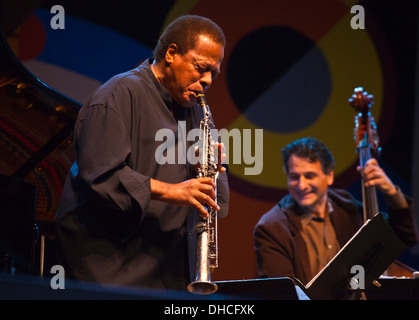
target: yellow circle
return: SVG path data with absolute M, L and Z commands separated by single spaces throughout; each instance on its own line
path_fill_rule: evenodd
M 353 137 L 355 110 L 349 105 L 348 100 L 356 87 L 362 86 L 365 90 L 374 95 L 374 106 L 371 112 L 378 123 L 382 105 L 383 85 L 381 68 L 378 56 L 372 40 L 366 30 L 359 29 L 355 30 L 350 27 L 350 20 L 352 16 L 348 14 L 343 17 L 324 37 L 317 42 L 317 46 L 321 49 L 330 68 L 332 89 L 327 106 L 316 122 L 304 129 L 296 132 L 283 134 L 267 130 L 263 130 L 263 157 L 259 155 L 259 158 L 263 158 L 263 169 L 259 175 L 245 175 L 245 169 L 254 166 L 243 161 L 239 164 L 229 163 L 231 173 L 243 180 L 264 187 L 286 189 L 286 177 L 282 171 L 283 166 L 280 149 L 293 140 L 307 136 L 313 136 L 324 142 L 334 154 L 336 162 L 335 175 L 336 177 L 353 165 L 354 161 L 357 161 L 356 147 Z M 258 127 L 242 114 L 228 126 L 227 131 L 236 128 L 242 131 L 246 129 L 251 129 L 254 137 L 254 130 L 263 128 Z M 251 140 L 253 151 L 255 150 L 255 139 Z M 254 154 L 254 160 L 258 161 L 258 156 Z M 304 94 L 304 88 L 301 88 L 301 94 Z M 230 149 L 228 158 L 232 157 Z M 298 121 L 298 119 L 290 119 L 290 121 Z M 266 115 L 267 117 L 281 115 Z M 243 141 L 244 144 L 250 141 Z

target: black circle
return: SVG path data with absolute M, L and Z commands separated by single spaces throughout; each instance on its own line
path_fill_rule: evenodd
M 331 91 L 331 80 L 329 68 L 326 60 L 321 51 L 312 40 L 296 30 L 283 26 L 276 25 L 259 28 L 245 35 L 233 49 L 227 65 L 227 83 L 233 100 L 241 113 L 249 117 L 251 121 L 266 129 L 282 132 L 290 132 L 300 130 L 316 121 L 325 107 Z M 287 84 L 282 86 L 283 92 L 279 92 L 275 86 L 283 77 Z M 261 102 L 257 101 L 266 94 L 270 95 Z M 253 103 L 259 103 L 256 107 L 252 109 Z

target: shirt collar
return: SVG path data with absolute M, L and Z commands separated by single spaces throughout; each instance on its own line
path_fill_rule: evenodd
M 318 217 L 309 212 L 305 212 L 301 215 L 300 216 L 300 220 L 303 227 L 307 226 L 312 220 L 319 221 L 324 221 L 324 219 Z M 327 213 L 330 215 L 333 211 L 333 207 L 330 198 L 328 198 L 327 203 Z
M 162 85 L 154 75 L 151 69 L 151 65 L 153 61 L 152 57 L 143 62 L 144 63 L 140 65 L 140 67 L 145 66 L 150 77 L 157 89 L 162 99 L 168 108 L 171 109 L 172 107 L 173 99 L 172 101 L 172 96 L 169 90 Z

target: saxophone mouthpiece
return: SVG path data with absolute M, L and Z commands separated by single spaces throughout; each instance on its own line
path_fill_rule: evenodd
M 204 95 L 205 94 L 198 94 L 196 98 L 197 102 L 201 107 L 206 106 L 206 99 Z

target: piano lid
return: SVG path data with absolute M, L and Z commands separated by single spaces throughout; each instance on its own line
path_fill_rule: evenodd
M 74 159 L 72 140 L 72 132 L 76 117 L 81 105 L 44 84 L 35 75 L 28 71 L 15 55 L 13 48 L 19 40 L 19 28 L 23 23 L 43 1 L 36 0 L 28 1 L 21 0 L 10 1 L 0 0 L 0 15 L 1 19 L 0 34 L 0 174 L 23 179 L 33 184 L 37 188 L 36 220 L 47 224 L 54 220 L 65 178 Z

